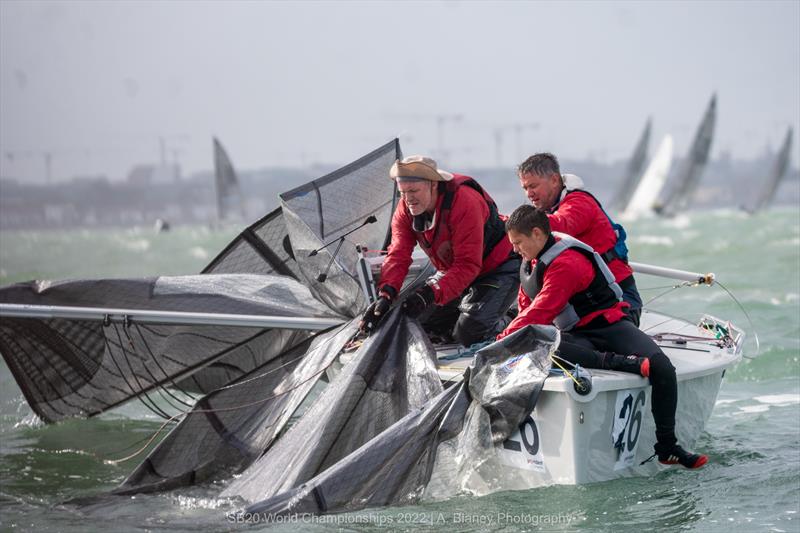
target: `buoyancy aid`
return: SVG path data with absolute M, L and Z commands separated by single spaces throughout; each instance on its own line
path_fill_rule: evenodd
M 423 233 L 428 221 L 420 218 L 427 217 L 424 213 L 415 217 L 412 226 L 417 242 L 425 253 L 430 257 L 432 253 L 432 248 L 437 241 L 444 242 L 450 239 L 448 223 L 449 216 L 457 189 L 462 186 L 467 186 L 478 192 L 486 203 L 490 213 L 483 226 L 483 251 L 482 258 L 486 259 L 495 247 L 506 237 L 504 221 L 501 219 L 495 202 L 476 180 L 467 176 L 455 174 L 452 180 L 439 183 L 439 193 L 444 195 L 439 210 L 433 215 L 440 219 L 432 221 L 436 226 L 432 240 L 429 242 Z
M 581 192 L 586 194 L 593 199 L 601 211 L 603 212 L 616 236 L 616 241 L 614 246 L 605 252 L 600 254 L 603 259 L 607 263 L 615 259 L 619 259 L 627 264 L 628 260 L 628 249 L 626 243 L 627 234 L 623 226 L 612 219 L 605 210 L 600 202 L 594 195 L 583 188 L 584 184 L 581 178 L 572 174 L 563 174 L 562 179 L 564 186 L 564 190 L 561 195 L 559 201 L 550 211 L 552 214 L 556 212 L 564 199 L 570 194 L 574 192 Z
M 520 280 L 522 288 L 532 301 L 542 288 L 545 270 L 560 254 L 569 249 L 576 250 L 589 259 L 592 265 L 595 274 L 591 283 L 584 291 L 577 293 L 570 298 L 567 304 L 552 322 L 559 330 L 566 331 L 571 329 L 579 322 L 581 318 L 595 311 L 612 307 L 618 302 L 622 301 L 622 291 L 605 262 L 598 253 L 584 243 L 565 234 L 553 232 L 548 240 L 542 252 L 537 259 L 535 267 L 531 270 L 531 262 L 523 261 L 520 270 Z M 556 241 L 553 236 L 557 236 L 560 240 Z

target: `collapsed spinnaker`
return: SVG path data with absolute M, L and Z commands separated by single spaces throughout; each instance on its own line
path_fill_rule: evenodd
M 397 199 L 394 193 L 394 181 L 388 178 L 391 166 L 401 155 L 399 141 L 395 139 L 352 163 L 330 174 L 280 195 L 287 230 L 303 280 L 315 297 L 340 314 L 353 317 L 366 306 L 366 300 L 358 282 L 356 244 L 371 250 L 381 250 L 384 246 Z M 344 237 L 371 217 L 375 217 L 375 223 L 369 223 Z M 312 255 L 324 243 L 336 243 Z
M 251 515 L 260 513 L 267 519 L 285 515 L 309 513 L 314 514 L 354 511 L 368 507 L 411 504 L 421 499 L 432 481 L 436 484 L 436 498 L 454 496 L 470 478 L 482 472 L 487 478 L 496 477 L 496 471 L 481 466 L 498 460 L 498 447 L 513 433 L 534 408 L 550 368 L 550 354 L 558 344 L 558 334 L 553 327 L 527 326 L 504 339 L 480 350 L 460 383 L 454 384 L 380 433 L 351 453 L 307 481 L 296 479 L 294 487 L 279 486 L 285 491 L 274 490 L 274 479 L 266 475 L 248 477 L 250 491 L 234 493 L 241 496 L 263 493 L 277 493 L 268 498 L 250 505 L 245 511 Z M 449 487 L 449 494 L 442 491 L 444 486 Z
M 443 390 L 436 370 L 434 350 L 422 328 L 396 308 L 386 318 L 377 332 L 370 336 L 323 391 L 309 409 L 278 442 L 226 488 L 222 497 L 238 496 L 250 501 L 258 501 L 297 487 L 330 467 L 407 415 L 422 408 L 425 403 Z
M 356 331 L 356 324 L 350 323 L 317 335 L 286 351 L 277 357 L 224 387 L 203 397 L 183 419 L 147 456 L 114 492 L 120 494 L 162 491 L 238 473 L 259 457 L 271 444 L 318 381 Z
M 71 417 L 94 416 L 137 396 L 165 418 L 184 408 L 188 398 L 171 393 L 167 389 L 186 389 L 178 382 L 215 361 L 225 359 L 227 364 L 216 369 L 215 381 L 225 383 L 268 361 L 308 337 L 308 331 L 258 327 L 234 327 L 214 325 L 185 325 L 141 323 L 134 320 L 123 321 L 56 318 L 21 318 L 4 316 L 0 324 L 0 351 L 30 406 L 43 421 L 52 422 Z M 87 308 L 105 307 L 110 303 L 130 309 L 201 312 L 211 309 L 236 315 L 271 315 L 289 317 L 340 317 L 312 298 L 307 288 L 291 278 L 280 276 L 237 274 L 169 276 L 155 278 L 16 283 L 0 289 L 0 303 Z
M 300 301 L 295 317 L 354 317 L 365 303 L 357 284 L 352 246 L 356 242 L 378 250 L 385 243 L 395 199 L 392 181 L 388 179 L 389 168 L 401 151 L 396 139 L 347 166 L 287 194 L 283 205 L 245 229 L 203 270 L 203 275 L 182 277 L 185 286 L 164 296 L 168 278 L 129 280 L 81 280 L 66 282 L 32 282 L 0 288 L 0 304 L 15 304 L 234 313 L 277 315 L 285 302 Z M 260 327 L 199 326 L 189 321 L 184 326 L 139 324 L 134 320 L 89 321 L 71 318 L 20 318 L 5 313 L 0 328 L 0 349 L 27 400 L 43 421 L 52 422 L 75 416 L 93 416 L 137 397 L 165 418 L 194 401 L 169 389 L 206 394 L 244 375 L 306 339 L 311 332 Z M 363 222 L 364 213 L 376 215 L 377 223 L 353 233 L 335 258 L 329 248 L 310 259 L 306 250 L 322 246 L 324 240 L 336 239 Z M 328 283 L 317 282 L 319 262 L 327 259 L 330 264 Z M 176 406 L 171 410 L 158 407 L 165 402 Z M 305 291 L 301 299 L 291 296 L 297 290 Z M 251 277 L 237 290 L 242 275 Z M 253 298 L 239 294 L 238 290 L 251 291 Z M 155 393 L 159 397 L 150 401 L 146 394 Z M 232 299 L 236 304 L 219 303 Z

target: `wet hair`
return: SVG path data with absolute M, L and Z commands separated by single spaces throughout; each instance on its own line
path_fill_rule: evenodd
M 517 170 L 519 176 L 526 174 L 533 174 L 539 176 L 546 176 L 553 173 L 561 175 L 560 166 L 556 156 L 551 153 L 545 152 L 538 153 L 529 157 L 523 162 L 519 166 Z
M 525 204 L 515 209 L 509 217 L 505 224 L 506 233 L 512 231 L 526 235 L 530 235 L 535 227 L 543 231 L 545 235 L 549 235 L 551 231 L 548 217 L 544 211 L 536 208 L 531 205 Z

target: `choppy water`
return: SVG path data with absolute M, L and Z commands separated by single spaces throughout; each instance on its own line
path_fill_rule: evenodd
M 737 305 L 718 287 L 685 288 L 662 295 L 672 283 L 641 275 L 638 282 L 645 298 L 655 298 L 654 308 L 695 320 L 703 311 L 733 321 L 751 334 L 746 350 L 754 355 L 753 325 L 761 340 L 761 355 L 727 372 L 715 410 L 696 447 L 711 456 L 710 464 L 698 471 L 671 469 L 650 478 L 626 479 L 584 486 L 558 486 L 519 492 L 503 492 L 480 498 L 468 497 L 410 507 L 377 510 L 272 526 L 278 530 L 451 530 L 456 531 L 581 530 L 800 531 L 800 210 L 786 209 L 750 217 L 734 211 L 697 213 L 671 220 L 645 220 L 627 224 L 632 257 L 637 261 L 698 271 L 712 271 L 743 305 L 754 322 L 752 327 Z M 212 531 L 244 528 L 228 519 L 230 504 L 214 500 L 220 488 L 207 486 L 161 494 L 102 500 L 83 506 L 81 514 L 61 502 L 77 498 L 89 498 L 117 486 L 137 462 L 109 465 L 101 459 L 123 456 L 161 425 L 149 412 L 133 403 L 106 415 L 89 420 L 75 420 L 48 427 L 38 425 L 4 363 L 0 369 L 0 529 L 54 531 L 169 529 L 176 531 Z M 0 284 L 35 278 L 115 277 L 198 272 L 236 232 L 214 232 L 200 228 L 181 228 L 158 236 L 147 230 L 130 230 L 0 233 Z

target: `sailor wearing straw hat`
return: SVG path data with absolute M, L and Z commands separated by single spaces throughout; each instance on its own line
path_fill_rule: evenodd
M 401 198 L 393 216 L 391 226 L 391 244 L 382 267 L 380 282 L 380 298 L 366 310 L 361 327 L 367 330 L 374 328 L 397 297 L 412 261 L 412 251 L 417 244 L 421 247 L 437 270 L 437 274 L 404 301 L 403 306 L 408 315 L 419 318 L 428 330 L 466 346 L 491 338 L 506 326 L 505 313 L 513 301 L 519 282 L 518 275 L 520 260 L 505 237 L 504 223 L 505 217 L 499 214 L 495 202 L 473 178 L 439 169 L 436 162 L 429 157 L 417 155 L 395 161 L 390 171 L 390 178 L 396 181 Z

